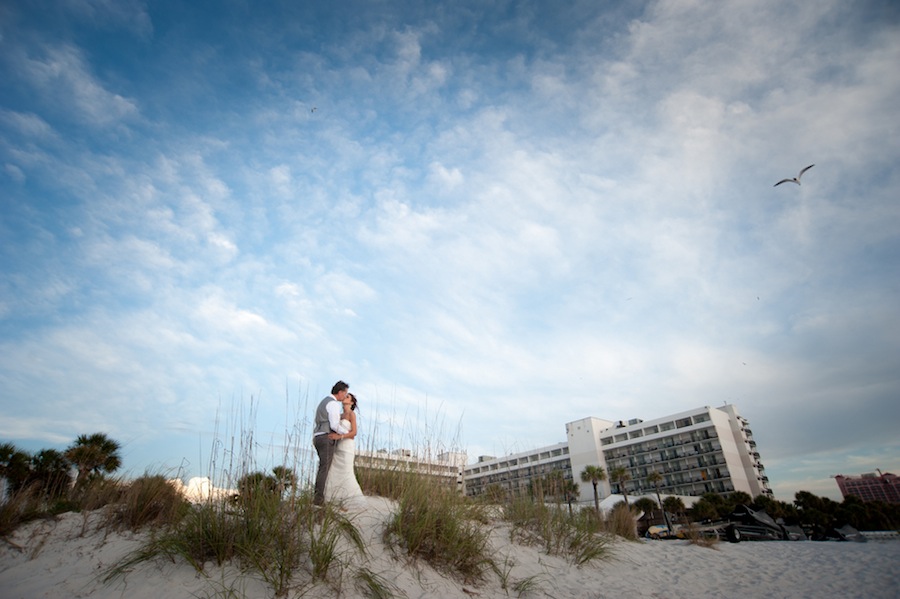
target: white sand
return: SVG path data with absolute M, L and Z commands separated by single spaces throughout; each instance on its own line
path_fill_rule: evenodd
M 538 549 L 509 543 L 508 529 L 498 525 L 491 538 L 497 563 L 514 564 L 509 571 L 509 584 L 531 578 L 536 584 L 524 597 L 581 598 L 795 598 L 799 597 L 900 598 L 900 541 L 840 542 L 743 542 L 739 544 L 720 543 L 714 549 L 691 545 L 684 541 L 617 541 L 611 545 L 612 558 L 581 567 L 570 566 L 564 559 L 544 554 Z M 99 580 L 99 575 L 141 544 L 144 534 L 98 532 L 96 516 L 85 521 L 81 514 L 67 514 L 54 521 L 34 522 L 22 527 L 7 541 L 0 540 L 0 599 L 83 598 L 183 599 L 194 597 L 273 597 L 271 588 L 253 575 L 230 567 L 220 568 L 208 565 L 204 576 L 185 563 L 155 562 L 138 565 L 123 578 L 106 585 Z M 420 598 L 517 597 L 511 588 L 508 595 L 495 574 L 482 584 L 465 584 L 436 572 L 426 565 L 395 558 L 381 540 L 382 525 L 393 504 L 385 499 L 370 498 L 370 510 L 353 517 L 368 544 L 368 557 L 352 557 L 354 566 L 363 566 L 392 582 L 397 597 Z M 300 588 L 288 596 L 364 598 L 345 574 L 345 583 L 335 574 L 331 583 Z

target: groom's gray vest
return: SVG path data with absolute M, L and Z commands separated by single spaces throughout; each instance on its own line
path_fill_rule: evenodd
M 327 403 L 333 401 L 337 401 L 334 396 L 330 395 L 322 400 L 318 406 L 315 413 L 313 435 L 317 435 L 321 433 L 328 433 L 332 432 L 326 407 Z

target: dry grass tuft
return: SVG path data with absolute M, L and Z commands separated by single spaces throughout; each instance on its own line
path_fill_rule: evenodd
M 606 531 L 611 534 L 630 540 L 637 541 L 637 524 L 634 514 L 629 507 L 622 502 L 611 509 L 606 520 Z
M 682 534 L 687 541 L 691 544 L 714 549 L 718 549 L 720 539 L 717 531 L 698 527 L 696 523 L 691 522 L 682 529 Z

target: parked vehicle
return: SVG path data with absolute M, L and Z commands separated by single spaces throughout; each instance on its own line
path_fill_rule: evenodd
M 808 536 L 810 540 L 819 541 L 842 541 L 867 542 L 868 539 L 859 531 L 848 523 L 843 526 L 838 528 L 827 528 L 820 526 L 810 526 L 808 532 Z
M 809 527 L 805 529 L 799 526 L 785 524 L 782 519 L 775 520 L 763 510 L 756 510 L 744 504 L 736 506 L 729 515 L 727 521 L 713 522 L 705 522 L 687 527 L 674 526 L 672 532 L 664 525 L 650 526 L 646 536 L 653 539 L 676 538 L 685 539 L 695 535 L 718 537 L 736 543 L 746 540 L 787 540 L 791 541 L 828 540 L 867 542 L 866 537 L 856 529 L 848 524 L 838 528 Z
M 645 535 L 647 538 L 654 539 L 667 539 L 680 538 L 678 534 L 681 530 L 681 525 L 673 525 L 671 528 L 665 525 L 655 525 L 649 527 Z
M 755 510 L 746 505 L 738 505 L 729 516 L 729 523 L 722 528 L 723 536 L 730 542 L 737 543 L 743 540 L 808 540 L 807 536 L 799 526 L 791 526 L 785 525 L 782 520 L 776 521 L 763 510 Z

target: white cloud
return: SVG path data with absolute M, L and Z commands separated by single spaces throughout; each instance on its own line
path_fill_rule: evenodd
M 70 12 L 91 23 L 112 29 L 116 29 L 121 26 L 142 37 L 149 37 L 153 32 L 152 21 L 142 0 L 64 0 L 63 4 Z
M 29 81 L 43 97 L 43 102 L 51 102 L 64 109 L 62 114 L 73 114 L 89 124 L 97 126 L 106 126 L 137 115 L 138 109 L 135 102 L 107 89 L 90 71 L 80 49 L 70 45 L 45 46 L 40 57 L 20 57 L 19 74 Z
M 22 170 L 17 166 L 13 164 L 6 163 L 4 166 L 4 170 L 11 180 L 17 183 L 22 183 L 26 181 L 26 177 Z
M 7 110 L 0 110 L 0 122 L 7 126 L 16 130 L 22 135 L 30 139 L 46 139 L 53 138 L 55 134 L 52 128 L 46 121 L 36 114 L 30 113 L 24 113 Z
M 464 181 L 464 176 L 458 167 L 448 168 L 438 162 L 432 162 L 430 166 L 430 171 L 431 185 L 440 189 L 450 191 L 462 184 Z

